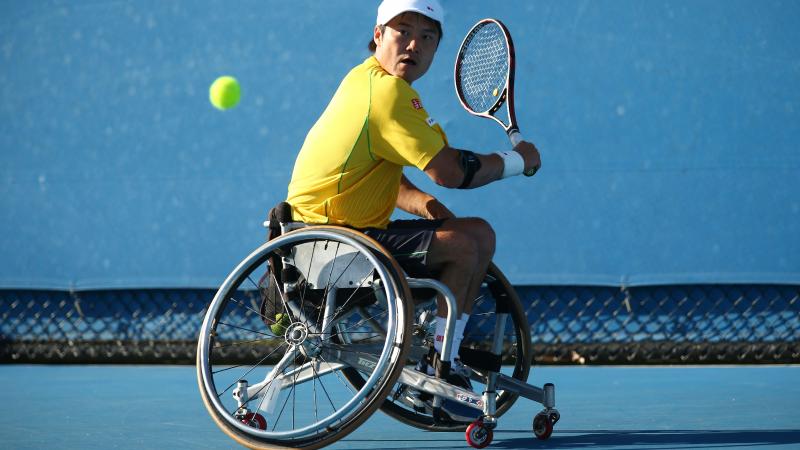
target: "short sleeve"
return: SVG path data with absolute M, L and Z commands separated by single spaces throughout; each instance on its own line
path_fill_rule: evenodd
M 427 113 L 417 92 L 405 81 L 396 77 L 385 75 L 378 77 L 374 77 L 372 81 L 369 131 L 370 147 L 373 155 L 399 165 L 413 166 L 423 170 L 438 152 L 447 145 L 446 136 L 441 128 Z

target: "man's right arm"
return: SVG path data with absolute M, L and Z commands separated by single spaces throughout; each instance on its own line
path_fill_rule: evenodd
M 424 171 L 435 183 L 448 188 L 460 188 L 468 175 L 462 162 L 462 153 L 466 150 L 461 150 L 446 146 L 427 164 Z M 471 181 L 464 188 L 475 188 L 485 185 L 503 178 L 505 163 L 503 158 L 497 154 L 478 154 L 473 154 L 480 162 L 480 169 L 474 172 Z M 511 151 L 519 153 L 524 161 L 525 171 L 541 165 L 539 152 L 531 142 L 522 141 Z

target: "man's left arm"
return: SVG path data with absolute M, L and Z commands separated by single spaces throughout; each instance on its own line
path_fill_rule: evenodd
M 469 151 L 456 149 L 446 146 L 430 160 L 423 170 L 429 178 L 441 186 L 449 188 L 476 188 L 513 175 L 521 175 L 525 169 L 537 168 L 541 166 L 539 151 L 531 142 L 523 141 L 508 153 L 517 155 L 516 159 L 515 170 L 506 170 L 506 158 L 498 154 L 479 154 Z M 464 155 L 470 155 L 476 163 L 465 164 Z M 512 156 L 511 163 L 515 162 Z
M 403 175 L 402 175 L 398 197 L 396 206 L 402 210 L 411 214 L 427 219 L 444 219 L 456 217 L 445 205 L 444 205 L 431 195 L 422 191 Z

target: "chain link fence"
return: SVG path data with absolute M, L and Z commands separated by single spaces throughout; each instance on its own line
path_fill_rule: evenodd
M 585 286 L 517 286 L 530 324 L 537 364 L 657 364 L 734 363 L 800 363 L 800 285 L 677 285 L 624 288 Z M 153 289 L 73 292 L 18 290 L 0 291 L 0 362 L 50 363 L 194 363 L 196 341 L 206 306 L 215 293 L 211 290 L 194 289 Z M 252 319 L 255 327 L 261 321 L 254 315 Z

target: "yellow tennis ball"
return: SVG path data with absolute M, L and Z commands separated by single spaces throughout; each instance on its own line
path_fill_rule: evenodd
M 281 337 L 285 335 L 287 329 L 291 324 L 291 319 L 288 314 L 278 313 L 275 317 L 275 323 L 270 326 L 270 330 L 277 336 Z
M 498 96 L 499 91 L 496 87 L 491 94 L 496 97 L 497 96 Z
M 241 90 L 238 82 L 233 76 L 221 76 L 212 83 L 209 90 L 209 98 L 212 105 L 218 109 L 225 110 L 235 107 L 240 101 Z

